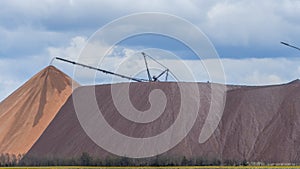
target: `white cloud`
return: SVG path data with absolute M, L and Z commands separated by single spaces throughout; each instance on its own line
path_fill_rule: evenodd
M 121 1 L 116 0 L 112 1 L 97 1 L 93 0 L 83 1 L 41 1 L 35 0 L 23 2 L 11 0 L 7 1 L 3 1 L 0 10 L 0 20 L 2 20 L 1 26 L 6 28 L 29 27 L 34 27 L 38 29 L 44 29 L 52 31 L 60 31 L 65 32 L 90 29 L 94 31 L 112 20 L 122 16 L 137 12 L 164 12 L 186 18 L 201 28 L 217 43 L 221 43 L 224 45 L 247 45 L 250 43 L 257 43 L 261 45 L 267 45 L 272 42 L 277 43 L 279 39 L 288 40 L 293 40 L 295 35 L 300 35 L 299 26 L 300 28 L 300 20 L 298 16 L 300 15 L 300 2 L 284 0 L 275 2 L 271 0 L 261 1 L 256 0 L 252 1 L 247 0 L 239 1 L 187 1 L 174 0 L 171 2 L 166 0 L 142 1 L 125 0 Z
M 54 57 L 58 56 L 59 57 L 67 58 L 75 60 L 77 59 L 79 54 L 80 54 L 81 49 L 85 46 L 87 42 L 87 38 L 85 37 L 79 36 L 75 36 L 77 37 L 72 38 L 68 46 L 64 47 L 58 47 L 60 48 L 54 47 L 50 47 L 47 49 L 50 56 Z
M 298 78 L 299 68 L 298 64 L 296 64 L 300 62 L 300 59 L 296 60 L 292 59 L 291 60 L 279 58 L 275 58 L 271 59 L 267 59 L 268 61 L 264 59 L 220 59 L 224 67 L 224 72 L 227 84 L 246 85 L 270 85 L 275 84 L 286 83 L 293 80 Z M 194 76 L 196 81 L 206 82 L 207 81 L 212 81 L 209 76 L 216 76 L 216 82 L 222 83 L 222 72 L 206 72 L 202 65 L 206 65 L 210 62 L 216 62 L 213 60 L 202 60 L 204 61 L 196 60 L 164 60 L 165 65 L 182 81 L 193 81 L 192 77 L 190 77 L 184 67 L 187 66 L 192 72 Z M 144 64 L 143 60 L 136 60 L 131 63 L 134 63 L 135 67 L 131 66 L 124 66 L 119 73 L 127 74 L 132 75 L 139 70 L 145 70 Z M 119 58 L 111 58 L 110 62 L 115 64 L 110 64 L 111 68 L 109 69 L 114 70 L 122 60 Z M 150 67 L 154 68 L 158 66 L 152 64 Z M 142 77 L 147 79 L 145 72 Z M 276 65 L 281 65 L 277 68 Z M 285 69 L 280 68 L 285 66 Z M 156 73 L 156 75 L 160 73 Z
M 261 48 L 268 48 L 276 51 L 279 41 L 285 41 L 300 45 L 299 35 L 300 37 L 300 2 L 285 0 L 276 2 L 271 0 L 261 1 L 256 0 L 252 1 L 243 0 L 223 1 L 186 1 L 176 0 L 172 1 L 162 0 L 147 1 L 119 0 L 106 1 L 86 0 L 71 1 L 48 0 L 43 1 L 35 0 L 27 1 L 5 0 L 1 1 L 0 12 L 0 66 L 1 80 L 0 99 L 6 96 L 37 72 L 48 64 L 52 56 L 56 56 L 76 58 L 87 39 L 92 33 L 105 24 L 119 17 L 137 12 L 164 12 L 184 17 L 203 30 L 214 43 L 223 46 L 236 46 L 235 50 L 239 50 L 239 47 L 248 46 L 252 49 Z M 259 85 L 287 82 L 299 77 L 300 68 L 297 64 L 300 60 L 283 55 L 281 58 L 274 58 L 269 54 L 267 59 L 256 59 L 252 58 L 238 59 L 222 59 L 227 80 L 227 83 Z M 90 58 L 83 62 L 98 66 L 99 58 L 92 56 L 98 52 L 107 50 L 107 46 L 103 43 L 91 46 Z M 200 81 L 207 81 L 207 75 L 198 62 L 192 61 L 186 61 L 190 67 L 199 67 L 195 71 Z M 114 57 L 103 67 L 113 70 L 125 59 L 116 60 Z M 120 50 L 120 55 L 134 55 L 136 49 L 124 48 Z M 57 66 L 72 75 L 72 67 L 66 68 L 65 64 L 55 62 Z M 131 61 L 136 64 L 130 64 L 129 68 L 135 65 L 143 67 L 142 60 Z M 180 67 L 176 61 L 168 60 L 171 66 Z M 218 51 L 223 56 L 224 51 Z M 244 56 L 229 56 L 234 58 Z
M 189 69 L 194 74 L 195 80 L 204 82 L 213 80 L 209 76 L 215 76 L 215 82 L 223 83 L 222 77 L 225 73 L 226 83 L 229 84 L 258 85 L 265 85 L 285 83 L 297 79 L 300 72 L 300 66 L 297 65 L 300 63 L 300 58 L 263 58 L 259 59 L 257 58 L 235 59 L 226 58 L 220 59 L 224 69 L 224 72 L 216 71 L 221 69 L 211 69 L 213 72 L 207 72 L 203 65 L 209 66 L 210 65 L 215 65 L 216 61 L 215 59 L 198 60 L 188 60 L 176 59 L 167 53 L 155 52 L 155 49 L 151 50 L 147 49 L 154 54 L 162 53 L 162 56 L 155 57 L 172 71 L 182 81 L 192 81 L 193 79 L 188 74 Z M 92 59 L 94 63 L 90 62 L 85 62 L 85 64 L 89 64 L 107 70 L 130 76 L 134 75 L 141 71 L 145 72 L 139 76 L 147 79 L 143 57 L 140 53 L 140 50 L 119 46 L 115 46 L 109 54 L 103 59 L 100 57 Z M 88 83 L 94 83 L 95 76 L 95 72 L 89 71 L 82 71 L 80 75 L 76 77 L 81 82 L 80 78 L 87 79 L 90 79 Z M 148 60 L 149 67 L 152 68 L 155 73 L 152 75 L 156 75 L 165 69 L 150 60 Z M 96 73 L 96 81 L 100 83 L 105 82 L 107 83 L 111 77 L 101 73 Z M 80 49 L 74 48 L 74 43 L 71 43 L 71 47 L 59 49 L 55 49 L 55 51 L 61 51 L 61 53 L 67 52 L 68 53 L 73 53 L 72 50 L 77 51 Z M 93 49 L 107 49 L 101 44 L 94 44 Z M 77 37 L 72 41 L 76 41 Z M 84 62 L 84 59 L 80 60 Z M 100 61 L 102 63 L 98 65 Z
M 267 58 L 259 59 L 255 58 L 239 59 L 222 58 L 221 61 L 223 65 L 227 84 L 260 85 L 265 85 L 286 83 L 297 78 L 300 73 L 300 58 Z M 65 58 L 65 56 L 76 56 L 67 58 L 71 60 L 77 60 L 81 50 L 85 45 L 88 40 L 84 37 L 78 36 L 71 39 L 68 46 L 60 47 L 52 47 L 48 49 L 47 57 L 33 56 L 29 59 L 25 58 L 23 59 L 17 58 L 13 59 L 0 59 L 0 74 L 2 74 L 0 81 L 1 90 L 0 91 L 0 99 L 3 99 L 32 76 L 48 64 L 52 56 L 59 56 Z M 89 59 L 79 59 L 79 61 L 86 61 L 85 64 L 91 65 L 97 67 L 100 61 L 101 61 L 101 68 L 114 72 L 119 71 L 119 73 L 132 76 L 143 71 L 145 71 L 138 76 L 147 79 L 144 62 L 139 50 L 120 46 L 116 46 L 109 52 L 107 57 L 103 60 L 99 57 L 93 57 L 95 52 L 101 50 L 107 50 L 107 45 L 98 43 L 92 45 L 92 51 Z M 207 73 L 202 64 L 211 66 L 214 60 L 177 60 L 165 53 L 164 57 L 158 56 L 161 62 L 169 68 L 181 81 L 190 81 L 192 78 L 188 76 L 188 71 L 185 66 L 192 71 L 196 80 L 204 82 L 212 80 L 208 76 L 213 73 L 218 77 L 222 77 L 222 72 L 211 72 Z M 101 73 L 97 73 L 88 69 L 81 69 L 74 79 L 85 84 L 93 84 L 96 79 L 96 83 L 106 83 L 110 82 L 112 76 Z M 73 78 L 73 65 L 56 61 L 52 63 Z M 150 60 L 148 60 L 153 75 L 157 75 L 165 69 Z M 216 78 L 216 82 L 223 82 L 222 79 L 220 81 Z M 128 81 L 123 79 L 117 79 L 120 81 Z M 35 64 L 32 64 L 33 59 Z
M 276 84 L 283 83 L 283 79 L 277 75 L 274 74 L 260 73 L 258 71 L 254 71 L 254 72 L 246 77 L 245 76 L 245 80 L 244 83 L 247 84 Z
M 24 58 L 0 58 L 0 75 L 1 73 L 0 80 L 0 100 L 4 99 L 33 76 L 33 75 L 37 73 L 45 67 L 45 63 L 49 63 L 49 58 L 45 57 L 35 56 L 31 56 L 30 59 Z
M 67 43 L 72 36 L 68 33 L 57 32 L 42 30 L 32 27 L 23 26 L 12 29 L 1 27 L 1 23 L 0 25 L 0 57 L 14 58 L 19 57 L 23 58 L 28 56 L 41 54 L 46 51 L 46 47 L 52 46 L 56 47 L 59 46 L 63 46 L 63 44 Z
M 299 74 L 299 65 L 300 59 L 296 58 L 265 58 L 261 59 L 253 58 L 249 58 L 247 59 L 222 59 L 228 83 L 234 84 L 255 85 L 267 85 L 285 83 L 297 79 Z
M 292 40 L 294 35 L 300 35 L 299 26 L 300 28 L 300 19 L 294 16 L 299 16 L 300 4 L 298 1 L 270 1 L 221 1 L 215 4 L 207 13 L 207 20 L 199 25 L 204 25 L 204 30 L 208 32 L 211 37 L 217 41 L 225 45 L 233 45 L 237 46 L 244 45 L 255 44 L 262 46 L 268 46 L 277 43 L 281 40 Z

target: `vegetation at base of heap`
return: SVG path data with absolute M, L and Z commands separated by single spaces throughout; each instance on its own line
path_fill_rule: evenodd
M 0 166 L 222 166 L 220 165 L 227 166 L 239 166 L 243 165 L 244 166 L 249 164 L 245 161 L 241 161 L 229 160 L 221 161 L 217 159 L 213 159 L 209 160 L 205 158 L 201 157 L 199 158 L 189 159 L 185 157 L 170 157 L 158 156 L 150 158 L 137 159 L 124 157 L 109 157 L 104 159 L 96 158 L 92 156 L 87 153 L 83 153 L 78 157 L 68 158 L 46 157 L 37 157 L 20 155 L 0 154 Z

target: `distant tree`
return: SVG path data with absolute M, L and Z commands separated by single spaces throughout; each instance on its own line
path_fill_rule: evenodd
M 155 166 L 159 166 L 159 157 L 157 156 L 156 155 L 154 159 L 150 164 L 150 165 Z
M 226 160 L 221 163 L 221 161 L 217 159 L 208 160 L 203 157 L 192 159 L 185 157 L 169 157 L 160 155 L 150 158 L 134 159 L 126 157 L 108 157 L 105 159 L 101 159 L 90 156 L 88 153 L 84 152 L 79 156 L 70 158 L 60 158 L 51 156 L 49 157 L 30 156 L 18 155 L 4 154 L 0 154 L 0 166 L 74 166 L 78 165 L 87 166 L 148 166 L 146 165 L 155 166 L 168 166 L 179 165 L 188 166 L 195 165 L 199 166 L 208 165 L 226 165 L 230 166 L 243 165 L 248 165 L 248 162 L 245 160 L 241 161 L 231 160 Z
M 187 166 L 189 163 L 189 162 L 185 156 L 184 156 L 181 162 L 182 167 L 183 166 Z
M 5 166 L 10 166 L 10 156 L 7 152 L 5 155 Z
M 107 157 L 105 160 L 105 166 L 113 166 L 114 162 L 114 161 L 111 157 Z
M 227 159 L 223 162 L 223 165 L 228 166 L 233 166 L 234 164 L 235 163 L 231 160 Z
M 127 157 L 122 157 L 120 160 L 120 165 L 123 166 L 129 166 L 130 164 L 130 159 Z
M 80 165 L 85 166 L 87 166 L 91 164 L 92 160 L 92 158 L 88 153 L 84 152 L 83 152 L 80 158 Z
M 246 166 L 248 166 L 250 164 L 246 161 L 248 160 L 243 160 L 241 164 L 241 165 Z
M 217 166 L 221 165 L 221 161 L 218 159 L 216 158 L 212 160 L 211 165 L 216 166 Z
M 206 160 L 202 157 L 198 157 L 197 159 L 196 157 L 195 164 L 197 166 L 203 166 Z
M 223 164 L 223 165 L 230 166 L 236 166 L 241 164 L 238 162 L 238 161 L 230 159 L 231 160 L 228 159 L 224 161 Z
M 104 163 L 102 159 L 97 158 L 97 159 L 92 160 L 94 161 L 94 165 L 96 166 L 100 166 L 104 165 Z
M 11 157 L 11 166 L 16 166 L 18 162 L 17 157 L 15 154 L 12 154 Z

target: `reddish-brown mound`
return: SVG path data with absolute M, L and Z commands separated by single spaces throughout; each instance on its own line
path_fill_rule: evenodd
M 172 149 L 163 154 L 167 156 L 177 156 L 196 157 L 215 158 L 225 160 L 236 160 L 259 161 L 283 163 L 294 162 L 300 162 L 300 114 L 300 84 L 298 80 L 288 84 L 272 86 L 256 87 L 229 87 L 225 108 L 221 121 L 217 129 L 206 143 L 200 144 L 198 140 L 201 130 L 209 109 L 211 88 L 209 83 L 198 83 L 201 96 L 199 99 L 201 106 L 195 124 L 185 139 Z M 96 95 L 99 106 L 108 122 L 118 131 L 132 137 L 148 137 L 160 133 L 173 123 L 177 116 L 180 101 L 179 99 L 178 86 L 174 83 L 158 83 L 132 83 L 130 86 L 130 98 L 136 108 L 142 110 L 146 110 L 149 108 L 148 95 L 151 90 L 157 88 L 162 89 L 165 93 L 168 99 L 167 106 L 163 114 L 159 119 L 147 124 L 142 124 L 132 123 L 120 115 L 117 111 L 112 100 L 110 89 L 111 85 L 102 85 L 96 86 Z M 34 156 L 46 156 L 70 157 L 77 156 L 84 152 L 100 157 L 106 157 L 111 154 L 96 145 L 87 135 L 82 128 L 77 118 L 74 108 L 72 96 L 70 97 L 64 105 L 46 130 L 31 149 L 28 154 Z M 73 94 L 77 96 L 80 93 L 92 87 L 92 86 L 78 88 Z M 88 100 L 82 104 L 88 107 L 90 103 Z M 91 113 L 95 113 L 87 109 L 87 114 Z M 117 86 L 122 87 L 122 84 L 114 84 Z
M 72 92 L 72 79 L 51 65 L 38 73 L 13 93 L 0 103 L 0 153 L 19 154 L 23 154 L 27 152 L 41 135 L 55 116 Z

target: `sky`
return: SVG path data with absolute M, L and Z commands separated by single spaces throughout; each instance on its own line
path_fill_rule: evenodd
M 226 78 L 226 83 L 230 84 L 253 85 L 265 85 L 287 83 L 300 77 L 300 51 L 281 45 L 280 40 L 300 47 L 300 1 L 292 0 L 273 1 L 269 0 L 235 0 L 227 1 L 213 0 L 209 1 L 203 0 L 155 0 L 149 1 L 127 0 L 109 0 L 105 1 L 91 0 L 28 0 L 24 1 L 10 0 L 0 0 L 0 100 L 4 99 L 39 71 L 48 66 L 54 56 L 65 58 L 74 58 L 78 57 L 92 35 L 107 24 L 123 16 L 145 12 L 159 12 L 174 15 L 184 19 L 196 26 L 204 33 L 214 46 L 221 60 Z M 162 36 L 141 36 L 131 38 L 116 45 L 112 54 L 126 57 L 130 57 L 144 48 L 157 48 L 178 55 L 191 67 L 197 67 L 199 60 L 195 60 L 193 54 L 179 43 Z M 116 59 L 101 65 L 105 68 L 113 70 L 121 62 L 120 58 L 112 57 Z M 71 68 L 65 64 L 54 62 L 55 66 L 72 76 Z M 199 81 L 209 81 L 208 77 L 202 73 L 202 68 L 195 71 Z M 99 74 L 97 82 L 107 81 L 104 76 Z M 177 61 L 169 60 L 170 65 L 177 65 Z M 139 58 L 137 65 L 143 64 Z

